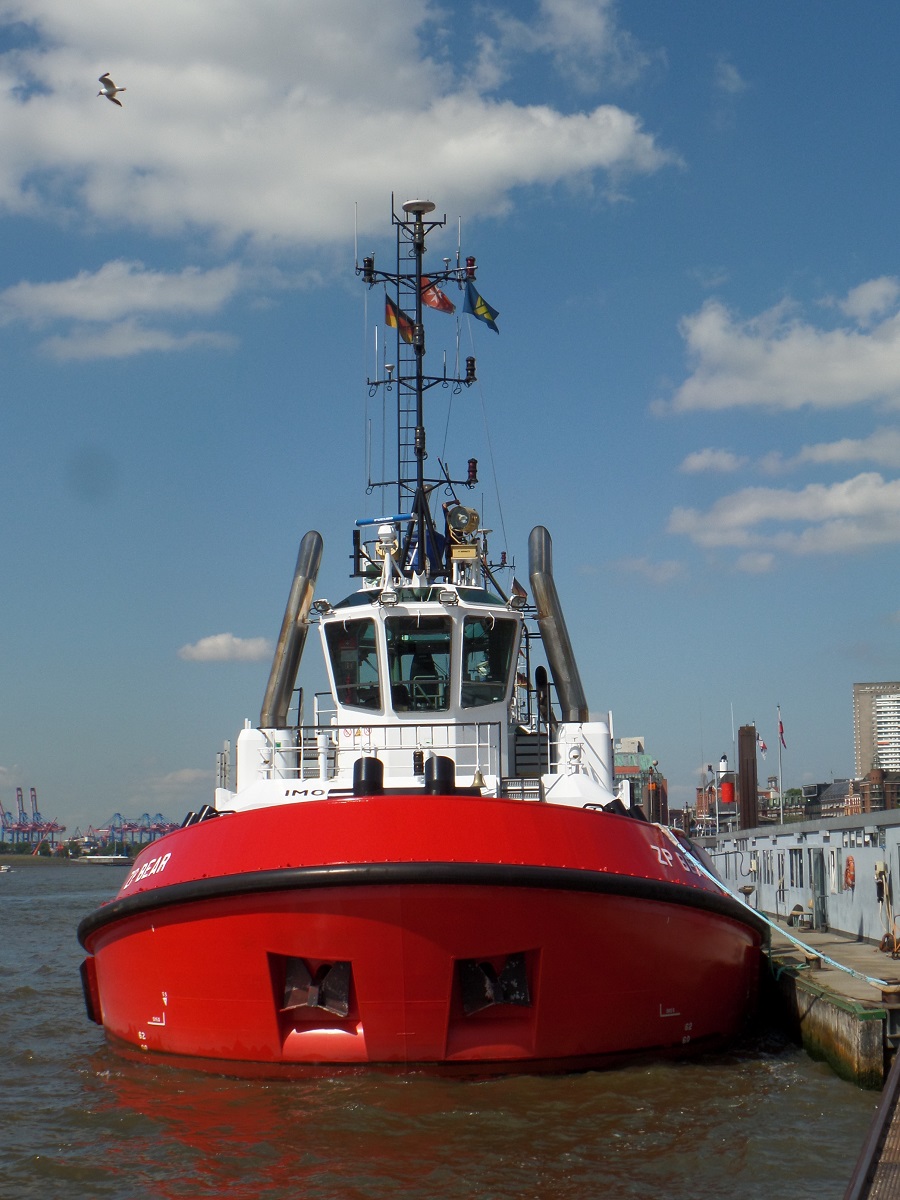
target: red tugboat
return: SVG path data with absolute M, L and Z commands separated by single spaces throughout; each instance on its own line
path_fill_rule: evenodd
M 81 968 L 88 1014 L 118 1047 L 206 1069 L 273 1075 L 323 1063 L 511 1070 L 597 1066 L 634 1056 L 705 1050 L 736 1035 L 755 1001 L 763 926 L 756 914 L 716 883 L 691 844 L 613 793 L 611 720 L 591 719 L 553 579 L 550 536 L 539 526 L 528 543 L 532 603 L 518 582 L 502 585 L 506 564 L 491 564 L 478 512 L 457 498 L 478 481 L 474 459 L 463 481 L 425 476 L 424 395 L 433 384 L 463 388 L 476 381 L 474 357 L 459 378 L 425 375 L 423 309 L 449 284 L 467 288 L 467 311 L 486 314 L 474 285 L 474 258 L 424 274 L 425 237 L 440 225 L 430 201 L 410 201 L 396 214 L 397 270 L 382 273 L 368 257 L 356 270 L 368 287 L 384 286 L 388 323 L 397 329 L 397 365 L 385 365 L 369 390 L 398 392 L 398 480 L 375 486 L 397 488 L 397 515 L 357 521 L 352 547 L 358 590 L 336 605 L 313 596 L 323 545 L 316 531 L 303 538 L 258 727 L 245 727 L 237 741 L 235 788 L 218 787 L 214 802 L 141 852 L 115 899 L 83 918 L 77 934 L 88 955 Z M 317 619 L 331 690 L 308 724 L 289 717 L 305 636 Z

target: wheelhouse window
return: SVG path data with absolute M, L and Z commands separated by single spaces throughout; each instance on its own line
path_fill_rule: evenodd
M 481 616 L 465 618 L 463 635 L 461 702 L 464 707 L 480 706 L 504 700 L 506 696 L 518 637 L 518 623 L 513 620 L 494 617 L 492 613 Z
M 376 710 L 381 708 L 381 700 L 375 622 L 371 618 L 331 623 L 325 629 L 327 645 L 335 684 L 337 701 L 342 705 Z
M 385 621 L 392 705 L 395 711 L 444 711 L 449 707 L 450 696 L 451 635 L 452 621 L 446 617 L 390 616 Z

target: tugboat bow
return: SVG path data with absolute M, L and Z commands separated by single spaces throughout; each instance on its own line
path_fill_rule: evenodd
M 495 327 L 496 314 L 474 291 L 474 257 L 424 273 L 427 236 L 441 226 L 430 201 L 410 201 L 391 215 L 397 238 L 396 269 L 384 272 L 367 256 L 356 271 L 368 289 L 385 288 L 385 321 L 396 337 L 396 360 L 377 369 L 369 391 L 397 399 L 397 478 L 367 485 L 385 501 L 385 515 L 357 519 L 351 543 L 356 590 L 336 604 L 314 594 L 324 546 L 315 530 L 303 537 L 258 723 L 240 731 L 234 767 L 222 760 L 214 802 L 187 816 L 182 828 L 143 849 L 115 899 L 83 919 L 78 934 L 88 954 L 82 969 L 88 1013 L 120 1048 L 217 1069 L 278 1073 L 312 1064 L 476 1064 L 501 1068 L 598 1064 L 642 1053 L 689 1052 L 733 1037 L 755 1001 L 761 932 L 759 918 L 700 869 L 689 841 L 652 822 L 614 790 L 611 719 L 592 719 L 554 580 L 550 534 L 539 525 L 528 540 L 532 605 L 505 559 L 493 564 L 478 510 L 463 501 L 477 483 L 477 459 L 469 459 L 462 479 L 426 474 L 425 394 L 435 385 L 462 391 L 477 381 L 474 355 L 456 375 L 426 375 L 423 307 L 453 310 L 443 288 L 466 288 L 470 310 Z M 317 624 L 328 677 L 329 694 L 315 697 L 308 723 L 296 680 L 310 629 Z

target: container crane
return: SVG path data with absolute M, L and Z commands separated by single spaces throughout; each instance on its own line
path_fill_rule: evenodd
M 29 826 L 29 842 L 36 842 L 35 854 L 43 842 L 47 841 L 53 850 L 56 845 L 56 835 L 65 831 L 66 827 L 54 820 L 48 820 L 44 818 L 38 809 L 36 788 L 30 787 L 30 800 L 32 816 Z

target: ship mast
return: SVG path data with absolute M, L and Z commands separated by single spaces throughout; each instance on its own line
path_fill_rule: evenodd
M 466 359 L 466 374 L 461 377 L 448 375 L 426 376 L 424 364 L 426 350 L 423 317 L 423 265 L 426 237 L 432 230 L 446 225 L 446 216 L 439 220 L 428 217 L 436 207 L 430 200 L 411 200 L 402 204 L 402 216 L 392 210 L 392 221 L 397 231 L 397 263 L 395 271 L 375 270 L 374 256 L 366 257 L 356 271 L 370 287 L 381 281 L 392 286 L 396 295 L 395 313 L 397 362 L 384 368 L 385 378 L 367 379 L 371 395 L 382 387 L 389 391 L 397 387 L 397 508 L 407 526 L 399 556 L 402 574 L 427 582 L 450 575 L 429 505 L 430 492 L 440 485 L 473 487 L 477 482 L 476 461 L 470 459 L 467 479 L 453 480 L 446 473 L 433 479 L 426 476 L 425 465 L 427 455 L 424 413 L 424 393 L 435 384 L 470 387 L 476 380 L 474 356 Z M 475 278 L 475 259 L 470 257 L 461 266 L 458 253 L 455 267 L 445 258 L 443 270 L 428 271 L 428 287 Z M 391 486 L 391 480 L 369 485 L 384 488 Z

